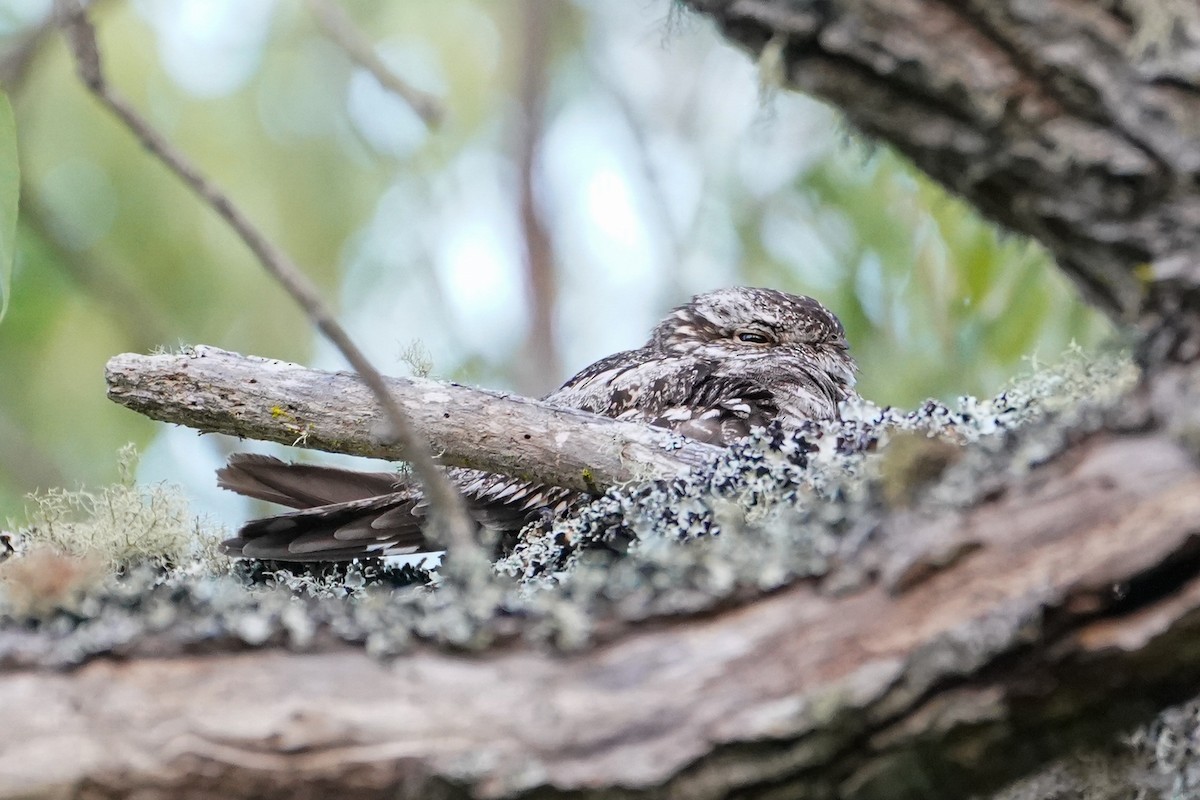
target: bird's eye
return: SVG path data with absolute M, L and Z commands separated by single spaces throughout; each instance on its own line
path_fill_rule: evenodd
M 759 344 L 768 344 L 770 340 L 768 337 L 760 333 L 747 331 L 743 331 L 736 334 L 737 339 L 743 342 Z

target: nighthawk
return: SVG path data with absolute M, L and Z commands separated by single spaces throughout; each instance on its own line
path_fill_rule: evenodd
M 771 289 L 735 287 L 698 295 L 673 311 L 656 326 L 644 347 L 611 355 L 587 367 L 543 399 L 550 403 L 624 420 L 644 422 L 710 443 L 727 445 L 776 420 L 787 426 L 804 420 L 838 418 L 840 402 L 854 395 L 855 368 L 840 321 L 816 300 Z M 291 507 L 296 511 L 246 523 L 235 537 L 222 544 L 229 555 L 286 561 L 330 561 L 436 550 L 422 536 L 423 503 L 420 490 L 390 471 L 372 473 L 287 463 L 266 456 L 238 453 L 217 473 L 220 487 Z M 465 468 L 450 471 L 479 523 L 511 539 L 528 521 L 541 515 L 560 513 L 582 498 L 578 492 Z

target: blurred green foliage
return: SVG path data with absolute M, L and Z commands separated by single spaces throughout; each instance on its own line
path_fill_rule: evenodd
M 862 393 L 881 403 L 911 405 L 924 397 L 993 392 L 1032 354 L 1053 359 L 1071 340 L 1093 345 L 1110 331 L 1105 321 L 1083 305 L 1036 245 L 1004 235 L 886 150 L 849 142 L 832 111 L 789 93 L 759 101 L 754 66 L 697 19 L 669 25 L 669 2 L 544 4 L 549 56 L 540 67 L 526 59 L 529 16 L 512 5 L 463 0 L 428 3 L 347 2 L 344 7 L 397 71 L 443 101 L 448 122 L 430 132 L 319 31 L 303 3 L 105 0 L 93 8 L 109 81 L 311 274 L 386 371 L 403 371 L 402 354 L 417 339 L 433 353 L 435 376 L 511 385 L 528 314 L 520 305 L 524 244 L 517 215 L 516 153 L 522 136 L 536 136 L 534 192 L 559 276 L 558 339 L 567 373 L 616 348 L 640 345 L 653 319 L 694 292 L 737 282 L 815 294 L 842 316 L 861 367 Z M 112 405 L 104 397 L 103 364 L 113 353 L 198 342 L 275 357 L 334 365 L 298 312 L 217 216 L 202 205 L 86 94 L 48 17 L 0 3 L 0 79 L 14 101 L 22 171 L 22 207 L 9 313 L 0 330 L 0 523 L 35 488 L 109 482 L 116 476 L 115 451 L 128 440 L 146 446 L 165 428 Z M 530 68 L 545 70 L 541 113 L 523 127 L 522 79 Z M 461 298 L 477 279 L 486 290 Z
M 1072 342 L 1093 345 L 1112 331 L 1107 320 L 1081 302 L 1063 274 L 1057 271 L 1050 256 L 1034 242 L 1005 234 L 885 149 L 864 162 L 851 163 L 848 157 L 829 158 L 801 180 L 801 191 L 811 192 L 822 213 L 840 216 L 853 234 L 837 243 L 837 259 L 845 268 L 835 297 L 829 297 L 852 332 L 866 396 L 901 405 L 911 405 L 928 396 L 946 398 L 963 394 L 992 394 L 1016 372 L 1025 358 L 1057 359 Z

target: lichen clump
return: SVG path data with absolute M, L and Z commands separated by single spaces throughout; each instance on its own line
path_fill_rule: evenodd
M 103 593 L 130 570 L 146 567 L 159 574 L 189 574 L 207 570 L 216 560 L 216 544 L 223 532 L 205 519 L 194 516 L 181 489 L 164 485 L 138 486 L 133 478 L 137 455 L 131 445 L 118 452 L 119 483 L 95 491 L 56 489 L 28 496 L 27 523 L 14 533 L 5 534 L 0 545 L 0 614 L 17 619 L 46 619 L 58 614 L 78 615 L 90 596 Z
M 43 547 L 68 556 L 100 560 L 114 571 L 145 562 L 167 565 L 210 554 L 221 533 L 213 524 L 192 514 L 186 497 L 180 489 L 164 485 L 138 486 L 133 478 L 137 455 L 131 445 L 118 453 L 119 483 L 94 491 L 55 489 L 29 496 L 28 522 L 16 537 L 23 547 Z

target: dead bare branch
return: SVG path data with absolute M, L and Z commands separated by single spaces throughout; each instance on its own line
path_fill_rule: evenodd
M 386 389 L 426 438 L 420 445 L 437 453 L 439 463 L 527 477 L 592 493 L 631 480 L 671 475 L 719 455 L 723 450 L 652 427 L 555 407 L 527 398 L 426 379 L 387 378 Z M 184 354 L 152 355 L 122 354 L 110 360 L 107 370 L 109 398 L 146 416 L 207 431 L 343 453 L 393 459 L 407 459 L 407 444 L 387 442 L 372 433 L 384 423 L 362 381 L 350 374 L 317 371 L 284 362 L 245 356 L 201 345 Z

